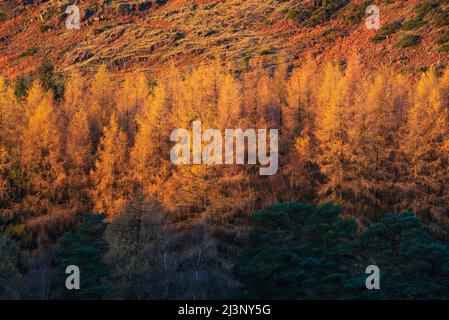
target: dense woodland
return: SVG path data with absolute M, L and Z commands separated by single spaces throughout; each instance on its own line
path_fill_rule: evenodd
M 45 60 L 35 74 L 12 81 L 0 77 L 0 296 L 7 298 L 56 299 L 60 298 L 193 299 L 237 297 L 254 298 L 440 298 L 449 295 L 449 250 L 445 243 L 449 241 L 449 73 L 429 69 L 416 80 L 386 69 L 374 72 L 365 68 L 355 58 L 319 66 L 309 58 L 298 68 L 281 64 L 271 69 L 256 60 L 243 71 L 235 71 L 231 66 L 218 62 L 189 69 L 170 68 L 159 77 L 132 73 L 120 82 L 103 65 L 89 80 L 78 73 L 67 75 L 55 74 L 50 63 Z M 260 176 L 256 165 L 173 165 L 170 161 L 170 132 L 177 128 L 190 128 L 194 120 L 201 120 L 204 128 L 280 129 L 279 172 L 272 176 Z M 364 291 L 366 265 L 379 264 L 385 277 L 385 291 L 374 293 Z M 64 268 L 70 264 L 81 266 L 83 291 L 64 290 Z

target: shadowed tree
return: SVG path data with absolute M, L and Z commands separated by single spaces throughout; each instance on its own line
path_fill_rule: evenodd
M 84 214 L 81 224 L 77 227 L 75 231 L 66 233 L 59 241 L 55 251 L 55 257 L 58 268 L 60 279 L 58 283 L 61 288 L 62 297 L 68 299 L 101 299 L 106 298 L 111 294 L 108 280 L 110 275 L 108 267 L 103 263 L 103 257 L 107 251 L 107 244 L 103 237 L 107 225 L 104 221 L 104 215 L 92 214 Z M 66 268 L 72 265 L 77 266 L 80 271 L 80 290 L 69 290 L 65 289 L 65 280 L 67 276 L 65 273 Z
M 236 271 L 236 275 L 243 285 L 243 297 L 254 299 L 333 299 L 343 292 L 345 283 L 351 275 L 351 269 L 355 259 L 352 242 L 355 237 L 356 223 L 352 220 L 338 218 L 341 212 L 339 208 L 329 204 L 317 207 L 296 203 L 286 203 L 273 206 L 257 213 L 253 217 L 253 229 L 250 235 L 248 246 L 242 250 Z

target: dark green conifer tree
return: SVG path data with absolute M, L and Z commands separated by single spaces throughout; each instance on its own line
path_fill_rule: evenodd
M 61 276 L 65 279 L 68 275 L 64 274 L 67 266 L 74 265 L 80 268 L 80 290 L 68 290 L 63 287 L 62 294 L 63 299 L 98 299 L 107 298 L 110 293 L 110 288 L 108 284 L 109 272 L 107 267 L 103 261 L 103 257 L 107 250 L 107 244 L 103 237 L 107 225 L 104 221 L 104 216 L 97 214 L 85 214 L 82 222 L 74 232 L 68 232 L 60 240 L 56 249 L 56 260 L 59 267 Z M 60 286 L 65 286 L 65 280 L 60 282 Z
M 342 291 L 345 283 L 351 274 L 351 268 L 354 258 L 352 243 L 356 233 L 356 224 L 355 220 L 339 218 L 340 209 L 332 204 L 327 204 L 320 206 L 312 206 L 299 203 L 287 203 L 273 206 L 257 213 L 253 216 L 253 224 L 254 228 L 251 233 L 248 247 L 242 251 L 236 273 L 238 278 L 244 286 L 244 297 L 252 299 L 299 299 L 336 298 Z
M 352 278 L 352 285 L 360 289 L 352 295 L 348 295 L 348 298 L 381 299 L 449 299 L 449 250 L 448 246 L 433 239 L 427 227 L 411 213 L 388 215 L 366 230 L 357 240 L 355 245 L 364 262 L 354 273 L 360 276 Z M 368 265 L 377 265 L 380 270 L 380 290 L 367 290 L 365 284 L 366 277 L 365 270 Z

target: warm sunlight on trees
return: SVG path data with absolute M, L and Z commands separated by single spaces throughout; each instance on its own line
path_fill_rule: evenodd
M 0 77 L 0 183 L 2 208 L 8 213 L 10 228 L 17 235 L 28 231 L 27 241 L 45 244 L 74 223 L 74 218 L 86 211 L 101 213 L 112 219 L 130 208 L 142 208 L 157 203 L 184 227 L 205 223 L 215 230 L 221 246 L 233 251 L 231 238 L 239 239 L 252 211 L 283 201 L 318 203 L 329 199 L 342 206 L 344 214 L 353 216 L 366 225 L 381 219 L 385 214 L 411 209 L 426 221 L 432 222 L 432 228 L 444 239 L 448 222 L 448 194 L 449 140 L 447 120 L 448 72 L 439 77 L 433 69 L 424 74 L 416 83 L 385 68 L 372 74 L 362 68 L 357 57 L 353 56 L 347 61 L 320 66 L 309 56 L 296 70 L 283 63 L 267 70 L 260 59 L 253 60 L 245 73 L 237 73 L 222 62 L 181 70 L 172 64 L 158 80 L 142 73 L 128 75 L 118 83 L 104 65 L 99 67 L 90 84 L 81 73 L 74 72 L 67 80 L 64 99 L 57 101 L 35 80 L 24 99 L 17 101 L 10 84 Z M 280 166 L 277 175 L 261 178 L 253 166 L 203 164 L 175 166 L 170 161 L 170 132 L 176 128 L 191 129 L 195 120 L 201 120 L 203 128 L 243 128 L 278 128 L 280 133 Z
M 412 210 L 427 221 L 432 222 L 432 228 L 441 229 L 446 229 L 449 216 L 449 202 L 447 186 L 449 182 L 447 166 L 449 160 L 448 155 L 444 150 L 449 134 L 447 121 L 448 117 L 448 110 L 443 105 L 442 93 L 437 86 L 437 81 L 434 70 L 430 71 L 422 76 L 418 83 L 416 93 L 414 97 L 414 105 L 410 108 L 409 113 L 404 146 L 409 165 L 407 173 L 405 178 L 409 189 L 407 194 Z
M 111 217 L 120 213 L 126 205 L 127 201 L 127 195 L 129 192 L 129 185 L 127 159 L 127 141 L 125 133 L 119 127 L 116 115 L 112 115 L 108 126 L 103 129 L 103 136 L 100 142 L 95 169 L 91 173 L 92 181 L 93 185 L 92 196 L 94 211 Z

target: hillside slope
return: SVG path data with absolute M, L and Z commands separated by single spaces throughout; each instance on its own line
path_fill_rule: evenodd
M 253 57 L 261 57 L 267 65 L 283 62 L 298 64 L 302 56 L 311 54 L 321 61 L 329 59 L 343 59 L 353 53 L 357 53 L 368 67 L 378 67 L 384 65 L 409 73 L 418 72 L 432 65 L 442 69 L 447 62 L 449 47 L 449 14 L 448 1 L 420 0 L 394 1 L 376 1 L 381 10 L 381 30 L 367 30 L 364 24 L 364 11 L 369 2 L 339 0 L 333 1 L 287 0 L 176 0 L 78 1 L 81 9 L 82 23 L 80 30 L 67 30 L 64 24 L 66 17 L 64 13 L 68 1 L 5 0 L 0 5 L 0 70 L 10 78 L 33 71 L 39 60 L 46 55 L 52 61 L 58 71 L 69 71 L 76 67 L 87 73 L 99 64 L 105 63 L 113 70 L 121 72 L 151 68 L 154 73 L 172 60 L 186 66 L 204 60 L 218 57 L 233 64 L 236 69 L 245 68 L 246 62 Z

